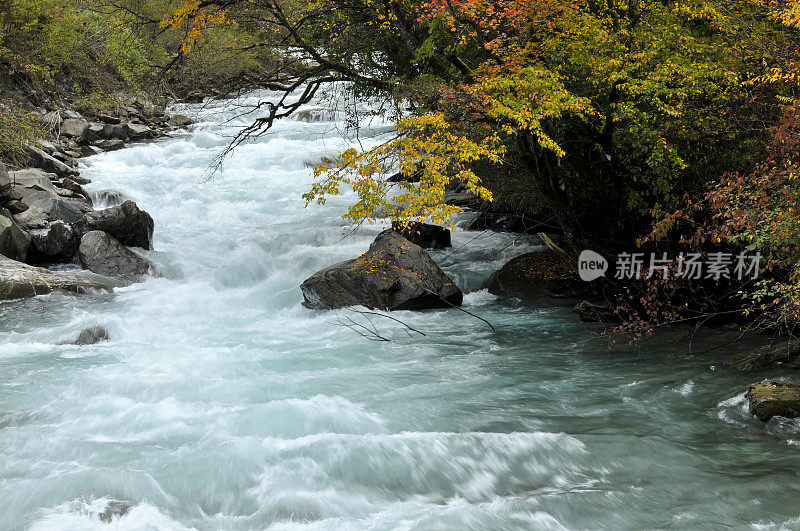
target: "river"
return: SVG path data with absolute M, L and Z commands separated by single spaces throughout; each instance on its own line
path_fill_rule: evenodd
M 500 301 L 480 288 L 484 279 L 510 258 L 533 248 L 537 242 L 494 233 L 454 232 L 454 249 L 430 253 L 466 292 L 464 308 L 490 321 L 496 330 L 460 311 L 399 312 L 393 315 L 426 335 L 409 332 L 398 322 L 348 311 L 320 312 L 303 309 L 299 283 L 318 269 L 362 253 L 383 226 L 369 226 L 345 238 L 341 213 L 352 197 L 340 196 L 323 207 L 305 208 L 300 196 L 313 182 L 308 165 L 343 148 L 343 116 L 313 111 L 320 121 L 282 120 L 266 136 L 244 143 L 213 176 L 207 168 L 239 127 L 253 119 L 230 101 L 176 108 L 198 119 L 186 134 L 85 159 L 83 175 L 91 179 L 90 191 L 112 188 L 124 191 L 156 219 L 155 250 L 147 253 L 166 274 L 105 294 L 78 296 L 59 294 L 0 304 L 0 529 L 397 529 L 800 528 L 800 424 L 776 419 L 765 425 L 749 416 L 742 391 L 764 376 L 743 375 L 712 367 L 726 352 L 700 356 L 688 352 L 687 343 L 664 341 L 610 351 L 606 341 L 590 341 L 597 327 L 581 323 L 567 307 L 531 308 L 514 301 Z M 91 346 L 58 345 L 93 324 L 107 328 L 111 341 Z M 361 129 L 359 142 L 374 146 L 391 128 L 376 120 Z M 345 325 L 352 317 L 391 341 L 369 341 Z M 99 516 L 114 500 L 124 507 L 108 526 Z M 733 333 L 719 329 L 694 345 L 695 351 Z M 269 95 L 255 92 L 239 103 L 252 104 Z

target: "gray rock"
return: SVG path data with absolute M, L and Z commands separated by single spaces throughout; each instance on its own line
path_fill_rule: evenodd
M 77 170 L 68 166 L 42 150 L 35 147 L 29 147 L 28 151 L 29 155 L 35 166 L 42 169 L 47 172 L 56 174 L 60 177 L 71 176 L 78 174 Z
M 51 179 L 57 178 L 57 175 L 40 169 L 30 168 L 8 173 L 16 190 L 24 188 L 56 194 L 57 192 L 56 188 L 52 183 Z
M 184 115 L 178 114 L 172 114 L 169 119 L 169 123 L 177 127 L 184 128 L 193 123 L 193 121 L 188 117 Z
M 71 226 L 62 221 L 54 221 L 42 229 L 35 229 L 30 232 L 33 251 L 32 254 L 33 261 L 44 262 L 71 262 L 77 251 L 79 242 L 77 237 Z
M 79 249 L 80 261 L 83 267 L 95 273 L 107 276 L 143 276 L 155 271 L 154 264 L 137 253 L 127 248 L 109 234 L 104 232 L 95 230 L 87 233 L 81 238 Z
M 75 194 L 79 197 L 83 198 L 91 204 L 92 202 L 91 196 L 76 182 L 72 179 L 66 177 L 58 186 Z
M 83 138 L 84 134 L 89 126 L 89 122 L 87 120 L 80 118 L 76 119 L 72 118 L 64 120 L 61 126 L 61 134 L 70 138 Z
M 108 115 L 102 114 L 98 114 L 97 117 L 99 120 L 107 124 L 115 125 L 121 123 L 121 119 L 119 117 Z
M 4 164 L 0 161 L 0 199 L 7 198 L 11 192 L 13 187 L 13 183 L 11 178 Z
M 153 129 L 148 126 L 143 124 L 129 123 L 128 125 L 130 138 L 137 140 L 142 139 L 152 138 L 154 135 Z
M 111 286 L 107 280 L 86 273 L 54 272 L 42 268 L 30 266 L 0 255 L 0 300 L 6 300 L 24 298 L 51 293 L 55 291 L 64 291 L 82 293 L 94 291 L 111 291 Z
M 66 119 L 82 119 L 82 116 L 78 113 L 72 110 L 66 110 L 61 113 L 65 120 Z
M 125 147 L 125 145 L 123 141 L 119 139 L 107 139 L 103 140 L 97 141 L 94 145 L 102 150 L 107 151 L 113 151 L 121 149 Z
M 18 224 L 7 210 L 0 210 L 0 255 L 16 260 L 23 261 L 27 258 L 28 251 L 31 244 L 31 238 Z
M 765 422 L 776 416 L 791 418 L 800 417 L 800 386 L 785 383 L 771 382 L 762 382 L 749 388 L 746 394 L 749 404 L 750 412 L 760 420 Z
M 92 143 L 98 141 L 105 139 L 105 125 L 101 123 L 90 123 L 84 131 L 82 136 L 84 141 Z
M 122 123 L 118 123 L 116 124 L 107 124 L 104 126 L 103 135 L 105 140 L 124 140 L 128 138 L 129 134 L 129 128 L 128 124 Z
M 443 272 L 422 248 L 412 243 L 394 231 L 386 231 L 378 236 L 366 253 L 355 259 L 336 264 L 320 271 L 305 280 L 301 286 L 304 297 L 303 306 L 314 309 L 339 308 L 358 305 L 384 310 L 416 310 L 432 308 L 444 308 L 462 304 L 463 293 Z
M 125 245 L 148 249 L 152 249 L 152 238 L 154 227 L 153 219 L 148 213 L 143 211 L 132 201 L 126 201 L 120 205 L 88 213 L 85 218 L 86 231 L 105 231 Z
M 92 211 L 91 205 L 86 200 L 62 197 L 54 195 L 36 198 L 32 194 L 23 198 L 22 202 L 29 206 L 28 210 L 14 217 L 20 224 L 29 229 L 38 228 L 44 228 L 48 223 L 59 220 L 71 225 L 81 222 L 86 214 Z M 29 202 L 25 199 L 35 198 Z

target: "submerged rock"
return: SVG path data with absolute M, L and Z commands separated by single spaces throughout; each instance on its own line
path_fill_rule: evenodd
M 128 514 L 133 505 L 125 502 L 115 501 L 109 501 L 105 509 L 98 514 L 100 521 L 106 523 L 111 523 L 116 518 L 120 518 Z
M 84 345 L 91 345 L 110 340 L 109 339 L 109 333 L 104 327 L 98 326 L 92 326 L 81 331 L 75 339 L 58 343 L 66 346 L 66 344 L 83 346 Z
M 120 205 L 88 213 L 85 218 L 86 230 L 91 231 L 105 231 L 125 245 L 143 248 L 147 250 L 152 249 L 152 237 L 154 229 L 154 223 L 152 218 L 148 213 L 143 211 L 132 201 L 125 201 Z
M 749 388 L 746 395 L 749 402 L 750 412 L 760 420 L 765 422 L 776 416 L 791 418 L 800 417 L 800 386 L 791 384 L 774 382 L 762 382 Z
M 95 273 L 107 276 L 141 276 L 149 274 L 155 271 L 155 267 L 152 262 L 126 247 L 116 239 L 107 233 L 100 231 L 90 231 L 81 238 L 79 249 L 79 258 L 83 267 Z
M 184 115 L 180 114 L 172 114 L 169 119 L 169 123 L 177 127 L 184 128 L 192 124 L 194 122 L 190 118 Z
M 93 291 L 111 291 L 111 286 L 107 281 L 87 274 L 67 272 L 54 272 L 42 268 L 30 266 L 0 255 L 0 300 L 17 299 L 52 293 L 54 291 L 65 291 L 81 293 Z
M 407 224 L 403 224 L 398 222 L 392 222 L 392 229 L 413 243 L 423 248 L 443 249 L 452 246 L 451 241 L 451 235 L 450 231 L 440 226 L 417 222 L 411 222 Z
M 463 293 L 445 274 L 422 248 L 393 231 L 386 231 L 378 236 L 367 252 L 355 259 L 339 263 L 319 271 L 304 281 L 301 287 L 304 297 L 303 306 L 313 309 L 332 309 L 359 305 L 382 310 L 416 310 L 434 308 L 445 308 L 462 304 Z

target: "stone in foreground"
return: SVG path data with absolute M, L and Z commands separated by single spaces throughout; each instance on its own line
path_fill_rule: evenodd
M 57 291 L 66 291 L 80 293 L 95 291 L 110 291 L 111 287 L 105 280 L 84 273 L 56 272 L 41 268 L 30 266 L 8 258 L 0 256 L 0 300 L 18 299 L 47 294 Z
M 101 231 L 90 231 L 81 238 L 79 249 L 79 258 L 83 267 L 95 273 L 107 276 L 141 276 L 149 274 L 155 271 L 154 264 L 137 253 L 127 248 L 109 234 Z
M 762 382 L 749 388 L 746 395 L 749 402 L 750 412 L 760 420 L 765 422 L 776 416 L 791 418 L 800 417 L 800 386 L 785 383 L 771 382 Z
M 332 309 L 361 305 L 372 309 L 389 310 L 416 310 L 436 308 L 446 308 L 463 303 L 463 293 L 445 274 L 422 248 L 393 231 L 386 231 L 378 236 L 367 252 L 355 259 L 339 263 L 315 273 L 301 285 L 304 297 L 303 306 L 313 309 Z

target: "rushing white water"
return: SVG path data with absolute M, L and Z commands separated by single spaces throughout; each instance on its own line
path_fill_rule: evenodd
M 238 126 L 249 122 L 228 102 L 187 109 L 201 121 L 187 134 L 157 143 L 137 145 L 86 160 L 91 191 L 114 188 L 124 191 L 156 219 L 155 250 L 147 254 L 168 273 L 102 296 L 53 295 L 0 305 L 0 529 L 295 529 L 452 529 L 718 527 L 800 527 L 800 429 L 796 423 L 774 421 L 765 426 L 750 418 L 741 393 L 754 378 L 706 368 L 709 358 L 687 355 L 685 343 L 650 347 L 645 353 L 608 352 L 605 344 L 585 343 L 592 330 L 565 308 L 530 308 L 513 301 L 500 302 L 480 288 L 482 281 L 506 260 L 531 248 L 532 243 L 502 235 L 454 232 L 454 250 L 431 253 L 466 292 L 465 308 L 490 320 L 497 331 L 459 311 L 399 312 L 395 316 L 427 335 L 409 334 L 397 322 L 371 315 L 375 328 L 390 342 L 370 342 L 340 323 L 350 317 L 368 323 L 355 312 L 317 312 L 301 308 L 299 282 L 321 267 L 362 253 L 381 227 L 366 228 L 342 240 L 341 211 L 352 198 L 340 197 L 322 208 L 304 208 L 301 195 L 312 182 L 307 162 L 335 154 L 344 144 L 339 121 L 280 121 L 269 135 L 241 146 L 209 182 L 205 170 Z M 96 323 L 109 329 L 111 341 L 92 346 L 57 345 Z M 360 133 L 364 145 L 374 144 L 389 128 L 378 122 Z M 123 502 L 110 520 L 101 517 L 112 502 Z

